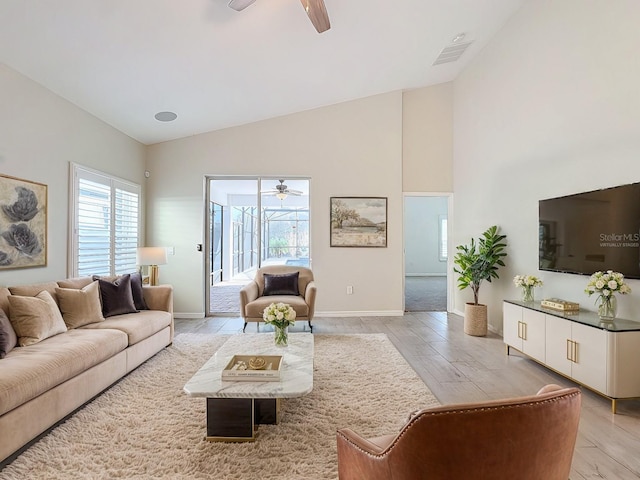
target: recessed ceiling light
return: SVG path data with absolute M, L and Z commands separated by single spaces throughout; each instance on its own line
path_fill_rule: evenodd
M 169 122 L 173 121 L 177 118 L 177 114 L 173 112 L 166 111 L 164 112 L 159 112 L 154 115 L 155 119 L 159 121 L 165 122 Z

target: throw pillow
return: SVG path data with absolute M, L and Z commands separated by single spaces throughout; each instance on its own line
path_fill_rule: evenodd
M 131 281 L 131 287 L 134 304 L 137 310 L 147 310 L 149 309 L 144 299 L 142 281 L 142 277 L 139 272 L 129 274 Z M 103 276 L 93 275 L 93 280 L 99 280 L 99 279 L 114 283 L 118 283 L 123 276 Z
M 264 296 L 277 295 L 299 295 L 298 282 L 299 272 L 288 274 L 264 274 L 264 279 L 265 285 L 263 294 Z
M 8 297 L 10 308 L 10 320 L 13 327 L 18 338 L 18 345 L 23 346 L 32 345 L 57 334 L 65 332 L 67 329 L 57 304 L 49 292 L 45 290 L 39 293 L 34 297 L 12 295 Z
M 0 359 L 4 358 L 17 344 L 17 336 L 10 322 L 9 318 L 5 314 L 4 310 L 0 309 Z
M 111 282 L 98 278 L 101 299 L 102 303 L 102 312 L 104 317 L 106 317 L 129 313 L 137 313 L 138 311 L 135 306 L 132 293 L 130 275 L 126 274 Z
M 92 323 L 104 321 L 100 298 L 100 290 L 98 281 L 95 281 L 81 289 L 56 288 L 56 293 L 64 321 L 68 329 L 71 329 Z
M 147 310 L 149 309 L 145 301 L 143 291 L 142 277 L 140 273 L 136 271 L 136 273 L 131 274 L 131 288 L 135 306 L 139 310 Z

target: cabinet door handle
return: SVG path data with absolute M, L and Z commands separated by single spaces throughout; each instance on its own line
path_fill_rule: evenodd
M 518 327 L 517 334 L 518 338 L 522 339 L 522 322 L 520 321 L 518 321 Z
M 578 346 L 577 342 L 567 339 L 566 355 L 567 359 L 568 360 L 575 363 L 578 363 Z
M 523 327 L 523 334 L 522 338 L 523 340 L 527 340 L 527 324 L 524 322 L 522 323 Z

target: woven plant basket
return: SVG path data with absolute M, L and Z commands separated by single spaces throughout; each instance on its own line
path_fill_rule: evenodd
M 487 306 L 482 304 L 477 305 L 470 303 L 466 303 L 465 307 L 464 326 L 464 333 L 473 336 L 487 336 Z

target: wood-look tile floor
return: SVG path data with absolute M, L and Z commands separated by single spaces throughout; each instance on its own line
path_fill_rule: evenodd
M 514 351 L 508 356 L 501 337 L 491 333 L 485 337 L 472 337 L 464 334 L 461 316 L 437 312 L 406 313 L 404 317 L 316 317 L 313 322 L 315 334 L 385 333 L 415 370 L 442 404 L 471 402 L 533 394 L 544 384 L 553 383 L 574 387 L 572 382 Z M 584 388 L 580 428 L 573 463 L 571 479 L 608 479 L 623 480 L 640 478 L 640 400 L 618 401 L 618 414 L 611 414 L 611 403 L 606 399 Z M 176 332 L 235 334 L 242 331 L 242 318 L 212 317 L 203 319 L 176 319 Z M 271 326 L 252 324 L 247 325 L 247 332 L 269 332 Z M 309 330 L 306 322 L 297 322 L 291 331 Z

